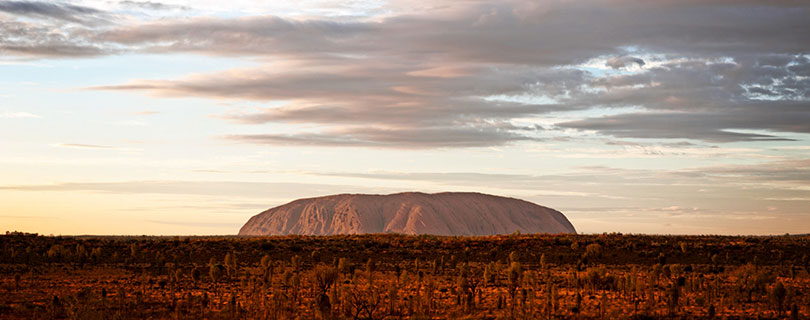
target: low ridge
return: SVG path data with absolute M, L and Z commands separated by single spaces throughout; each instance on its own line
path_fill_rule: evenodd
M 239 231 L 239 235 L 286 235 L 291 234 L 318 235 L 386 233 L 452 235 L 485 235 L 508 234 L 518 231 L 525 233 L 576 233 L 575 228 L 561 212 L 523 200 L 478 193 L 450 192 L 431 194 L 415 192 L 407 192 L 387 195 L 343 194 L 295 200 L 287 204 L 272 208 L 252 217 Z

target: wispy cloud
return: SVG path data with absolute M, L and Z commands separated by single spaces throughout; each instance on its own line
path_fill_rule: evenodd
M 115 147 L 102 145 L 89 144 L 73 143 L 59 143 L 53 145 L 56 147 L 70 148 L 87 149 L 116 149 Z
M 408 128 L 402 129 L 370 128 L 352 127 L 320 133 L 276 134 L 241 135 L 230 135 L 223 138 L 233 141 L 270 145 L 300 145 L 338 147 L 354 146 L 369 147 L 414 149 L 468 147 L 481 147 L 499 145 L 520 140 L 533 140 L 533 138 L 516 134 L 507 129 L 487 126 L 472 126 L 468 127 L 425 128 L 421 129 Z
M 192 8 L 188 6 L 177 5 L 151 1 L 135 1 L 126 0 L 122 1 L 119 1 L 118 4 L 127 7 L 159 11 L 164 10 L 189 10 Z
M 69 22 L 84 23 L 96 22 L 102 19 L 107 13 L 94 8 L 76 5 L 68 3 L 45 1 L 4 1 L 0 3 L 0 12 L 23 16 L 38 18 L 55 19 Z
M 274 183 L 230 181 L 187 181 L 166 180 L 162 181 L 131 181 L 109 182 L 70 182 L 51 184 L 27 185 L 0 185 L 0 190 L 31 191 L 52 191 L 75 192 L 79 191 L 116 193 L 186 195 L 226 196 L 231 197 L 262 197 L 266 199 L 272 199 L 285 198 L 291 200 L 300 197 L 341 193 L 383 192 L 396 190 L 397 189 L 367 187 L 346 185 L 291 183 L 282 182 Z
M 26 112 L 0 112 L 0 118 L 41 118 L 41 117 L 35 114 L 30 113 Z

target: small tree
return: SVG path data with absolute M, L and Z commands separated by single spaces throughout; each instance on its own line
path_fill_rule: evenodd
M 302 264 L 300 255 L 296 255 L 291 258 L 291 265 L 295 272 L 301 271 L 300 270 Z
M 234 275 L 237 271 L 237 263 L 235 253 L 227 253 L 225 257 L 224 262 L 224 266 L 226 269 L 227 273 L 229 277 Z
M 314 270 L 315 280 L 314 278 L 316 288 L 319 293 L 326 293 L 332 285 L 334 285 L 337 280 L 339 275 L 338 270 L 334 267 L 323 265 L 318 265 Z
M 523 272 L 523 268 L 519 262 L 512 262 L 512 263 L 508 270 L 509 286 L 508 288 L 510 296 L 514 302 L 515 297 L 516 293 L 516 289 L 519 287 L 520 281 L 522 278 Z
M 348 267 L 347 260 L 344 258 L 340 258 L 338 259 L 337 268 L 340 273 L 345 273 L 348 271 Z
M 547 263 L 545 254 L 541 254 L 540 263 L 540 269 L 543 271 L 545 271 L 547 267 Z
M 201 276 L 201 272 L 199 267 L 195 266 L 193 269 L 191 274 L 192 278 L 192 279 L 195 284 L 199 282 Z
M 602 246 L 597 243 L 593 243 L 586 246 L 586 250 L 585 255 L 590 258 L 590 257 L 597 258 L 601 256 L 602 250 Z
M 519 256 L 517 252 L 515 251 L 511 251 L 509 257 L 510 263 L 520 262 L 519 261 Z
M 269 254 L 265 254 L 262 258 L 260 262 L 260 266 L 264 269 L 266 270 L 270 265 L 272 261 L 272 259 Z
M 173 276 L 173 280 L 177 282 L 181 282 L 184 275 L 183 271 L 181 268 L 177 268 L 174 273 Z
M 222 279 L 223 276 L 225 271 L 225 267 L 223 265 L 219 264 L 214 264 L 209 267 L 209 275 L 212 281 L 215 283 Z
M 485 266 L 483 277 L 484 275 L 484 280 L 483 285 L 486 286 L 490 284 L 494 284 L 495 274 L 494 267 L 494 263 L 490 263 Z
M 359 289 L 355 286 L 349 294 L 347 301 L 350 309 L 352 318 L 356 320 L 363 318 L 368 319 L 374 319 L 377 312 L 382 303 L 383 299 L 381 299 L 380 294 L 375 288 L 369 288 L 362 290 Z
M 373 274 L 375 265 L 373 260 L 374 259 L 370 258 L 367 261 L 366 266 L 366 270 L 367 282 L 369 287 L 373 285 Z M 418 267 L 418 262 L 417 265 Z

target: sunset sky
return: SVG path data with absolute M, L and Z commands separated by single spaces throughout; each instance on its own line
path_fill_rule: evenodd
M 0 1 L 0 231 L 15 230 L 48 234 L 234 234 L 251 215 L 298 198 L 343 193 L 474 191 L 524 199 L 562 211 L 581 233 L 770 234 L 810 233 L 810 2 L 791 0 L 761 1 L 738 0 L 374 1 L 131 1 L 87 0 L 83 1 Z

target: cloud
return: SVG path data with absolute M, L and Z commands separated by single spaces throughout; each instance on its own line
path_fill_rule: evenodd
M 123 6 L 143 9 L 160 11 L 161 10 L 189 10 L 192 8 L 187 6 L 167 4 L 158 2 L 146 1 L 132 1 L 127 0 L 123 1 L 119 1 L 118 3 Z
M 280 56 L 293 56 L 313 58 L 330 56 L 336 54 L 358 53 L 372 48 L 365 38 L 376 33 L 374 23 L 354 22 L 340 22 L 320 19 L 300 20 L 287 19 L 275 16 L 257 16 L 253 17 L 223 18 L 199 17 L 151 22 L 100 31 L 93 35 L 95 41 L 133 48 L 138 48 L 150 52 L 188 52 L 215 55 Z
M 39 116 L 31 113 L 25 112 L 0 112 L 0 118 L 42 118 Z
M 590 84 L 597 91 L 578 94 L 569 103 L 580 105 L 598 105 L 604 108 L 616 108 L 630 106 L 641 106 L 644 110 L 637 112 L 599 116 L 556 124 L 561 128 L 593 130 L 606 135 L 622 137 L 661 139 L 676 139 L 683 138 L 715 142 L 791 140 L 784 133 L 810 133 L 810 114 L 808 94 L 810 80 L 801 78 L 786 67 L 803 59 L 799 55 L 780 55 L 782 62 L 779 66 L 762 62 L 774 56 L 760 58 L 672 60 L 660 62 L 640 73 L 611 75 L 595 78 Z M 756 93 L 751 88 L 767 89 L 766 97 Z
M 0 12 L 23 16 L 38 18 L 47 18 L 77 23 L 90 23 L 102 20 L 106 13 L 97 9 L 65 3 L 45 1 L 4 1 L 0 3 Z
M 350 65 L 323 65 L 302 70 L 279 71 L 269 70 L 233 70 L 221 73 L 203 74 L 176 80 L 149 81 L 137 80 L 129 84 L 89 88 L 94 90 L 145 91 L 157 95 L 170 97 L 201 96 L 222 99 L 247 99 L 259 101 L 290 101 L 281 107 L 259 108 L 250 111 L 231 112 L 220 117 L 238 123 L 255 124 L 275 122 L 320 124 L 325 127 L 317 132 L 301 132 L 293 134 L 231 135 L 230 139 L 261 144 L 425 148 L 494 146 L 523 141 L 536 140 L 537 127 L 509 123 L 511 119 L 545 113 L 568 108 L 557 104 L 530 104 L 500 101 L 488 102 L 479 96 L 522 92 L 526 89 L 525 81 L 542 82 L 545 90 L 559 93 L 585 75 L 578 70 L 521 70 L 517 68 L 507 68 L 511 76 L 502 76 L 492 69 L 468 70 L 466 75 L 458 74 L 453 79 L 411 74 L 404 68 Z
M 116 149 L 115 147 L 100 145 L 89 144 L 69 143 L 58 143 L 60 144 L 56 144 L 53 146 L 60 147 L 69 148 L 90 149 Z
M 26 58 L 81 57 L 122 53 L 178 53 L 251 58 L 258 66 L 169 79 L 135 79 L 125 83 L 101 85 L 88 89 L 139 92 L 161 97 L 197 97 L 248 101 L 283 106 L 226 112 L 218 117 L 242 124 L 289 123 L 305 128 L 295 132 L 228 135 L 228 139 L 255 144 L 424 148 L 498 146 L 542 139 L 543 132 L 569 133 L 576 130 L 590 130 L 606 136 L 659 139 L 689 139 L 716 142 L 793 140 L 783 133 L 808 133 L 810 92 L 810 45 L 803 36 L 810 33 L 810 4 L 799 1 L 752 2 L 748 1 L 562 1 L 538 2 L 517 0 L 504 2 L 474 1 L 425 4 L 390 3 L 376 16 L 199 16 L 158 19 L 116 19 L 116 24 L 62 26 L 46 21 L 7 20 L 0 23 L 0 53 Z M 532 118 L 553 113 L 607 110 L 634 107 L 640 112 L 587 117 L 553 125 L 527 124 Z M 161 3 L 123 1 L 121 5 L 170 10 Z M 60 7 L 59 15 L 82 17 L 92 13 Z M 36 12 L 13 1 L 16 14 Z M 422 133 L 437 134 L 432 141 Z M 601 62 L 589 67 L 588 61 Z
M 109 54 L 119 51 L 102 43 L 94 43 L 79 35 L 89 30 L 82 27 L 68 27 L 56 25 L 49 22 L 44 23 L 26 22 L 9 19 L 0 19 L 0 52 L 7 56 L 18 57 L 23 59 L 38 58 L 70 58 L 96 56 Z
M 657 52 L 678 52 L 689 55 L 704 54 L 719 56 L 807 52 L 808 46 L 801 36 L 810 26 L 805 18 L 810 6 L 801 2 L 771 2 L 754 6 L 749 3 L 722 1 L 685 2 L 677 5 L 663 2 L 643 3 L 633 0 L 615 1 L 574 1 L 538 3 L 531 1 L 490 2 L 476 1 L 447 4 L 448 10 L 416 11 L 412 10 L 390 11 L 385 16 L 341 20 L 324 18 L 297 19 L 267 16 L 224 18 L 199 17 L 133 22 L 113 28 L 87 30 L 73 41 L 124 47 L 131 51 L 194 52 L 217 55 L 299 56 L 325 58 L 389 57 L 404 61 L 462 61 L 470 63 L 497 63 L 554 66 L 581 62 L 596 56 L 622 53 L 622 47 L 634 46 Z M 6 7 L 17 12 L 50 13 L 58 17 L 92 13 L 99 10 L 65 4 L 13 1 Z M 124 5 L 163 7 L 158 3 L 124 1 Z M 422 69 L 440 68 L 446 66 L 434 65 Z M 33 38 L 41 34 L 28 34 Z
M 802 160 L 785 160 L 753 165 L 728 165 L 702 168 L 694 171 L 714 176 L 730 177 L 734 179 L 744 179 L 749 181 L 764 182 L 777 182 L 792 183 L 800 185 L 805 185 L 810 184 L 810 159 Z
M 111 182 L 69 182 L 52 184 L 32 185 L 0 185 L 0 190 L 25 191 L 39 192 L 43 191 L 70 192 L 84 191 L 89 192 L 104 192 L 126 194 L 155 194 L 178 195 L 196 195 L 226 197 L 262 197 L 266 199 L 293 199 L 306 196 L 325 195 L 340 193 L 385 192 L 393 189 L 363 187 L 342 185 L 295 183 L 271 183 L 228 181 L 133 181 Z
M 66 3 L 39 1 L 4 1 L 0 3 L 0 12 L 4 12 L 18 15 L 38 17 L 45 17 L 68 21 L 77 22 L 83 21 L 83 17 L 92 17 L 103 13 L 102 11 L 88 7 L 84 7 Z
M 330 132 L 320 133 L 272 134 L 236 135 L 225 136 L 228 140 L 265 145 L 295 145 L 336 147 L 341 146 L 352 146 L 413 149 L 438 148 L 481 147 L 503 145 L 511 142 L 523 140 L 537 140 L 527 135 L 520 135 L 509 130 L 490 126 L 482 127 L 437 128 L 401 129 L 361 128 L 356 127 L 346 128 Z
M 804 120 L 810 119 L 810 112 L 775 112 L 763 114 L 761 119 L 756 117 L 757 112 L 744 113 L 739 111 L 731 114 L 694 112 L 690 113 L 635 113 L 587 119 L 558 124 L 560 127 L 598 131 L 603 134 L 629 138 L 664 139 L 692 139 L 716 142 L 753 141 L 792 141 L 793 139 L 767 134 L 736 132 L 732 130 L 737 128 L 770 130 L 780 132 L 797 132 L 810 133 L 810 124 Z
M 481 63 L 514 63 L 530 65 L 566 65 L 601 55 L 620 53 L 623 46 L 637 46 L 654 51 L 717 55 L 762 54 L 778 52 L 801 53 L 809 48 L 797 32 L 808 31 L 810 24 L 804 18 L 808 12 L 808 4 L 794 3 L 789 4 L 769 3 L 761 10 L 744 3 L 739 4 L 720 1 L 675 5 L 656 3 L 641 4 L 636 1 L 569 1 L 534 5 L 527 1 L 496 3 L 474 1 L 459 9 L 434 13 L 390 15 L 381 19 L 339 22 L 316 18 L 301 20 L 269 16 L 230 18 L 198 18 L 152 22 L 101 32 L 100 39 L 118 44 L 152 46 L 152 50 L 197 52 L 213 54 L 278 55 L 286 56 L 295 53 L 311 56 L 328 57 L 346 53 L 372 57 L 387 56 L 402 59 L 416 59 L 427 54 L 432 59 Z
M 629 56 L 621 56 L 619 57 L 615 57 L 611 58 L 606 61 L 606 65 L 614 69 L 619 69 L 627 67 L 634 64 L 642 68 L 645 64 L 644 60 L 640 58 Z

